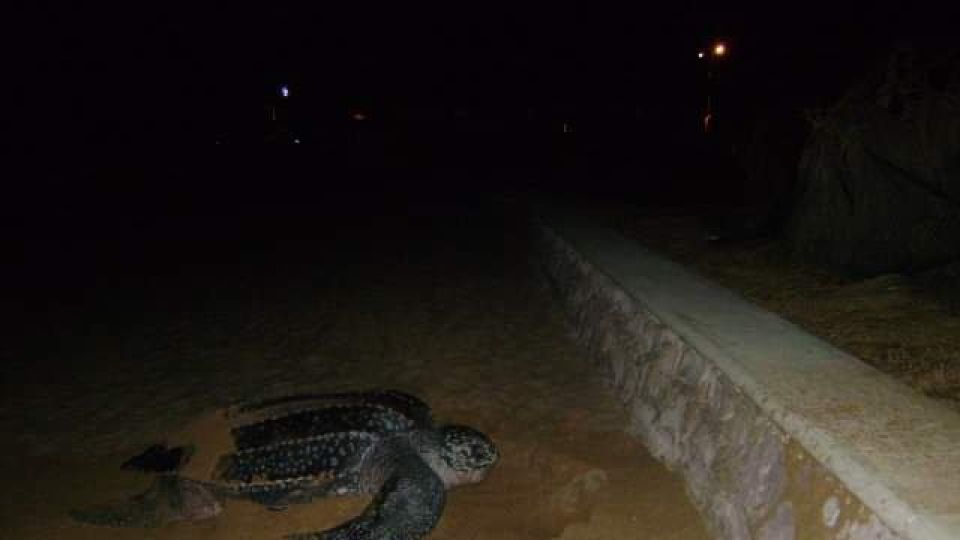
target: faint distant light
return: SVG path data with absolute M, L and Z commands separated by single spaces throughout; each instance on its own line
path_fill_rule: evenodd
M 298 138 L 294 138 L 293 141 L 294 144 L 300 144 L 301 142 L 302 141 Z
M 279 87 L 279 93 L 281 97 L 288 98 L 290 94 L 289 86 L 286 84 L 284 84 Z
M 367 119 L 367 115 L 361 112 L 356 112 L 351 115 L 352 119 L 356 121 L 364 121 Z
M 727 51 L 726 45 L 721 42 L 716 44 L 715 44 L 712 51 L 714 56 L 720 57 L 725 55 Z
M 701 59 L 704 58 L 705 54 L 703 51 L 698 51 L 697 56 L 697 57 Z
M 572 133 L 573 131 L 573 127 L 571 123 L 565 120 L 562 124 L 562 132 L 565 133 Z

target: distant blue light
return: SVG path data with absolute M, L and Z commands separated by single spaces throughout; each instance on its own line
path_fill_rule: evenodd
M 279 93 L 282 97 L 286 98 L 289 97 L 290 92 L 289 90 L 289 86 L 286 84 L 284 84 L 279 87 Z

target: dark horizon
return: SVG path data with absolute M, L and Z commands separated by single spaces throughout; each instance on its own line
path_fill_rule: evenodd
M 716 39 L 726 39 L 732 48 L 725 74 L 742 99 L 809 102 L 836 96 L 845 82 L 902 40 L 939 44 L 949 39 L 949 14 L 927 13 L 914 6 L 820 11 L 813 5 L 786 14 L 777 9 L 693 2 L 657 13 L 656 8 L 608 9 L 563 4 L 547 10 L 489 5 L 363 8 L 329 7 L 212 8 L 71 6 L 21 8 L 19 29 L 7 44 L 16 54 L 7 85 L 22 105 L 13 111 L 17 131 L 7 134 L 11 142 L 72 140 L 127 145 L 162 143 L 172 138 L 200 142 L 222 127 L 259 121 L 262 100 L 279 84 L 288 83 L 315 111 L 367 107 L 403 114 L 414 110 L 466 107 L 506 115 L 532 108 L 554 108 L 589 115 L 612 104 L 683 114 L 685 109 L 698 106 L 703 89 L 695 51 Z

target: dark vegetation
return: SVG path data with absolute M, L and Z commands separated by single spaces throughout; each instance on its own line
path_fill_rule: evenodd
M 960 401 L 960 219 L 960 55 L 955 48 L 903 44 L 865 63 L 828 98 L 801 100 L 753 115 L 751 125 L 712 140 L 715 153 L 703 174 L 726 170 L 725 186 L 732 188 L 726 197 L 670 207 L 640 204 L 641 210 L 607 209 L 598 213 L 632 237 L 679 260 L 931 396 Z

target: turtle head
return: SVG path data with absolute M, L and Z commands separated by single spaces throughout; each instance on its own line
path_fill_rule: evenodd
M 482 480 L 498 460 L 499 454 L 495 445 L 486 435 L 475 429 L 461 425 L 449 424 L 441 426 L 437 429 L 438 441 L 430 460 L 433 469 L 441 478 L 447 487 L 478 482 Z

